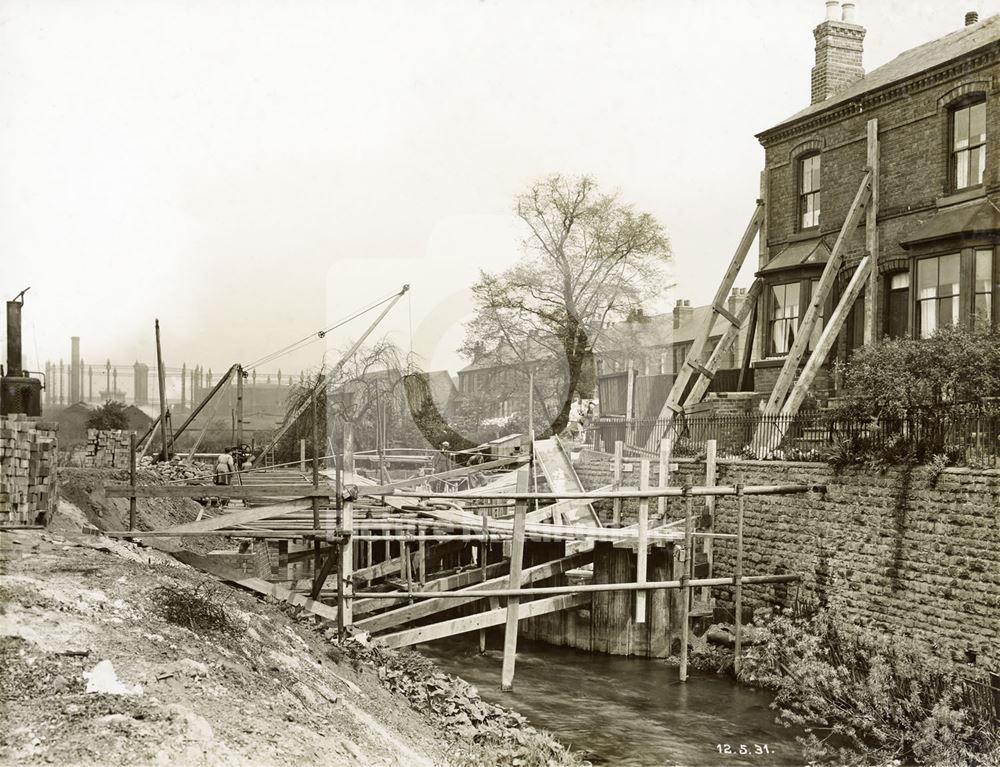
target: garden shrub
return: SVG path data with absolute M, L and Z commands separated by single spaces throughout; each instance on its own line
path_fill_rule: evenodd
M 835 625 L 829 612 L 821 609 L 805 616 L 780 611 L 764 616 L 755 633 L 760 642 L 745 648 L 740 680 L 773 689 L 781 723 L 804 728 L 807 735 L 799 740 L 810 763 L 854 765 L 886 764 L 983 765 L 1000 763 L 1000 733 L 981 695 L 975 695 L 974 682 L 964 679 L 953 665 L 927 656 L 899 637 L 870 629 Z

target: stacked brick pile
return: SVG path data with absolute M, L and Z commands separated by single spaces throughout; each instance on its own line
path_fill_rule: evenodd
M 87 443 L 85 449 L 83 460 L 83 466 L 89 468 L 129 468 L 129 457 L 130 439 L 129 432 L 124 430 L 104 430 L 88 429 Z
M 57 424 L 46 422 L 19 413 L 0 418 L 0 524 L 24 525 L 37 523 L 54 510 L 56 503 L 56 462 Z

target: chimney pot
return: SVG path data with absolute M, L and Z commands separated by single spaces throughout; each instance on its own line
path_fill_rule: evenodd
M 840 5 L 839 0 L 826 0 L 826 20 L 837 20 L 838 15 L 837 10 Z
M 855 23 L 854 13 L 855 11 L 855 3 L 849 1 L 847 2 L 843 2 L 842 7 L 842 21 L 846 23 Z
M 978 13 L 974 11 L 970 11 L 965 14 L 965 26 L 970 26 L 977 23 L 979 19 Z

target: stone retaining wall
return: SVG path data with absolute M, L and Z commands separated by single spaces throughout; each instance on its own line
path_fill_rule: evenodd
M 827 492 L 780 496 L 750 496 L 746 497 L 744 574 L 799 573 L 803 578 L 801 585 L 755 586 L 745 590 L 750 605 L 789 604 L 797 597 L 810 599 L 829 606 L 846 621 L 875 625 L 894 635 L 912 637 L 934 653 L 964 662 L 975 656 L 977 666 L 1000 672 L 1000 470 L 947 469 L 935 475 L 928 467 L 894 468 L 882 473 L 851 469 L 838 473 L 826 464 L 722 460 L 718 465 L 719 484 L 825 483 Z M 585 487 L 594 488 L 611 481 L 611 455 L 584 451 L 577 468 Z M 715 575 L 724 576 L 733 573 L 734 543 L 730 538 L 714 540 Z M 705 463 L 680 460 L 671 484 L 705 484 Z M 735 533 L 736 503 L 734 497 L 717 500 L 715 531 Z M 717 605 L 731 608 L 731 589 L 716 589 Z M 634 523 L 635 503 L 624 504 L 622 524 Z M 638 461 L 633 459 L 634 471 L 623 475 L 626 486 L 638 483 Z M 679 518 L 682 506 L 678 500 L 668 503 L 668 517 Z M 657 484 L 656 461 L 652 464 L 652 484 Z

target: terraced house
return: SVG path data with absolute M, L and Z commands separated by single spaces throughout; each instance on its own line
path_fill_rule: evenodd
M 867 75 L 863 68 L 864 27 L 854 21 L 854 4 L 828 1 L 826 19 L 815 28 L 816 58 L 811 74 L 811 104 L 756 136 L 765 149 L 762 194 L 755 357 L 756 390 L 770 394 L 784 369 L 789 383 L 817 346 L 826 323 L 836 321 L 836 336 L 815 375 L 813 392 L 829 385 L 829 362 L 862 344 L 887 336 L 927 337 L 942 325 L 955 324 L 982 331 L 996 328 L 1000 293 L 1000 15 L 980 21 L 974 13 L 966 14 L 963 26 L 934 41 L 905 52 Z M 811 304 L 816 304 L 814 323 L 803 323 Z

